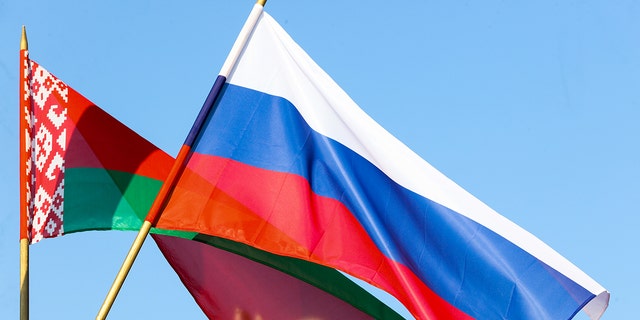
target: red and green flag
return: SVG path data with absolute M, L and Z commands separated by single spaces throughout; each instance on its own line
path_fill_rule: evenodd
M 20 61 L 20 118 L 21 226 L 20 239 L 29 239 L 29 243 L 74 232 L 88 230 L 135 230 L 139 228 L 155 196 L 173 163 L 172 157 L 141 137 L 60 80 L 37 63 L 29 59 L 28 50 L 21 50 Z

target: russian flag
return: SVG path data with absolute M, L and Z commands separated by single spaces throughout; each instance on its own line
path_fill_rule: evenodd
M 227 61 L 213 91 L 220 93 L 210 100 L 211 113 L 203 113 L 203 125 L 195 128 L 186 143 L 190 150 L 184 171 L 179 177 L 157 224 L 157 228 L 187 231 L 250 248 L 236 252 L 255 261 L 267 262 L 271 258 L 257 259 L 252 252 L 266 253 L 274 259 L 287 258 L 342 271 L 382 289 L 397 298 L 418 319 L 570 319 L 582 308 L 594 319 L 599 318 L 608 305 L 609 292 L 540 240 L 494 211 L 439 172 L 371 119 L 349 97 L 290 37 L 258 4 L 252 14 L 256 22 L 240 37 L 246 37 L 246 45 L 234 48 L 238 54 Z M 190 268 L 183 265 L 182 273 L 189 273 Z M 306 272 L 298 272 L 300 279 Z

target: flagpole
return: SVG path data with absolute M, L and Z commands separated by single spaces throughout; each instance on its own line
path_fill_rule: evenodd
M 25 149 L 26 138 L 23 126 L 24 121 L 23 116 L 22 105 L 24 90 L 25 68 L 23 64 L 25 51 L 28 50 L 28 45 L 25 26 L 22 26 L 22 30 L 20 46 L 20 67 L 19 100 L 20 129 L 19 138 L 20 143 L 19 147 L 20 161 L 20 184 L 19 188 L 20 192 L 20 287 L 20 320 L 29 320 L 29 241 L 27 231 L 27 203 L 26 186 L 27 182 L 26 171 L 26 163 L 28 159 Z
M 20 239 L 20 320 L 28 320 L 29 318 L 29 255 L 29 248 L 28 239 Z
M 20 239 L 20 320 L 29 320 L 29 254 L 29 248 L 28 239 Z
M 166 204 L 169 193 L 173 190 L 178 178 L 183 171 L 189 158 L 191 147 L 197 136 L 208 115 L 213 109 L 214 104 L 225 82 L 227 77 L 238 58 L 258 20 L 265 4 L 267 0 L 257 0 L 250 14 L 233 46 L 229 55 L 206 100 L 195 121 L 195 122 L 177 156 L 173 166 L 154 201 L 111 287 L 96 317 L 96 320 L 104 320 L 107 316 L 131 268 L 151 228 L 157 221 L 161 211 Z

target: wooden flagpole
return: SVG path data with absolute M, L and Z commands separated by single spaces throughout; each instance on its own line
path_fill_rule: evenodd
M 29 254 L 29 246 L 28 239 L 24 238 L 25 239 L 20 239 L 20 320 L 29 320 Z
M 20 134 L 19 132 L 20 140 L 19 150 L 20 158 L 20 184 L 19 188 L 20 192 L 20 280 L 20 320 L 29 320 L 29 241 L 27 231 L 27 225 L 28 221 L 26 203 L 27 198 L 26 191 L 26 186 L 28 177 L 26 177 L 26 169 L 27 155 L 24 148 L 25 148 L 26 139 L 24 129 L 22 123 L 24 122 L 23 117 L 22 107 L 24 85 L 22 82 L 25 76 L 25 66 L 22 65 L 24 51 L 29 49 L 26 34 L 26 29 L 23 25 L 22 30 L 20 46 L 20 71 L 19 96 Z
M 29 265 L 29 248 L 28 239 L 20 239 L 20 320 L 29 320 Z
M 157 222 L 160 212 L 166 204 L 169 194 L 173 189 L 178 178 L 183 171 L 185 167 L 191 150 L 191 146 L 199 129 L 203 124 L 217 97 L 226 78 L 227 74 L 222 77 L 219 76 L 209 94 L 185 142 L 178 154 L 171 170 L 154 201 L 141 228 L 132 245 L 96 317 L 96 320 L 104 320 L 107 316 L 135 260 L 152 226 Z M 256 11 L 254 7 L 239 37 L 231 51 L 231 55 L 236 55 L 233 59 L 233 63 L 237 60 L 237 56 L 241 52 L 234 49 L 244 47 L 248 38 L 248 34 L 247 30 L 253 30 L 257 22 L 259 15 L 267 0 L 257 0 L 256 5 L 260 6 L 260 12 Z

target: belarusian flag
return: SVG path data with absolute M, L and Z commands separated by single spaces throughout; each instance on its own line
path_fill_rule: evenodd
M 27 50 L 21 50 L 20 116 L 21 154 L 21 227 L 20 238 L 35 243 L 42 239 L 55 237 L 68 233 L 86 230 L 138 230 L 155 196 L 173 163 L 173 158 L 159 149 L 95 105 L 29 58 Z

